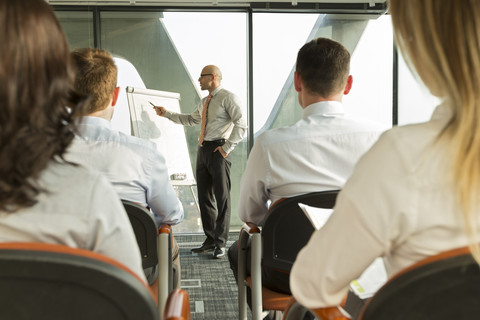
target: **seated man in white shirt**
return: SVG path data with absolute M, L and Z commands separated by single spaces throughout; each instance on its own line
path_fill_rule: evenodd
M 324 38 L 318 38 L 304 45 L 298 53 L 294 78 L 295 89 L 298 93 L 298 101 L 303 110 L 302 118 L 292 126 L 274 129 L 263 133 L 258 138 L 250 153 L 245 171 L 241 181 L 239 205 L 239 215 L 242 221 L 262 225 L 269 206 L 280 199 L 317 191 L 337 190 L 341 188 L 351 173 L 355 164 L 362 154 L 368 150 L 386 127 L 368 120 L 346 114 L 342 102 L 343 95 L 348 94 L 352 86 L 353 78 L 349 75 L 350 55 L 346 48 L 338 42 Z M 289 293 L 289 275 L 262 268 L 262 284 L 274 290 Z M 231 247 L 228 254 L 233 274 L 237 276 L 237 260 L 238 244 L 234 243 Z
M 112 184 L 121 199 L 132 201 L 149 208 L 153 212 L 153 216 L 158 225 L 163 224 L 175 225 L 182 221 L 184 216 L 182 205 L 169 181 L 168 173 L 164 156 L 158 152 L 155 144 L 150 141 L 127 135 L 123 133 L 112 129 L 110 121 L 113 115 L 120 88 L 116 87 L 117 79 L 117 68 L 110 53 L 97 49 L 86 48 L 74 51 L 71 55 L 77 67 L 77 73 L 75 84 L 77 90 L 91 98 L 87 115 L 78 120 L 78 135 L 74 140 L 66 156 L 67 160 L 93 168 L 103 173 Z M 175 241 L 172 250 L 173 261 L 177 269 L 177 279 L 179 284 L 180 267 L 178 246 Z

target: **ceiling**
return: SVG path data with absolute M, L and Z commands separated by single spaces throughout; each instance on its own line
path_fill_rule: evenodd
M 318 7 L 324 5 L 340 5 L 338 6 L 352 5 L 357 6 L 362 3 L 365 8 L 385 5 L 386 0 L 324 0 L 320 1 L 316 0 L 277 0 L 269 2 L 264 0 L 45 0 L 52 5 L 93 5 L 97 6 L 104 5 L 153 6 L 205 6 L 209 7 L 222 6 L 239 6 L 246 7 L 250 6 L 255 7 L 263 6 L 267 7 L 292 6 L 315 5 Z

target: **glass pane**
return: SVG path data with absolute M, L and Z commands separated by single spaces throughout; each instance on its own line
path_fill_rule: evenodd
M 439 104 L 439 99 L 430 94 L 429 90 L 425 87 L 420 79 L 416 75 L 412 74 L 400 52 L 399 51 L 398 76 L 398 124 L 401 125 L 424 122 L 429 120 L 435 108 L 435 106 Z
M 293 106 L 300 108 L 293 91 L 293 73 L 297 52 L 306 42 L 314 27 L 319 14 L 286 14 L 255 13 L 253 17 L 253 56 L 254 70 L 253 74 L 254 88 L 254 129 L 256 133 L 273 127 L 274 122 L 277 109 L 286 101 Z
M 55 13 L 66 35 L 69 46 L 72 49 L 88 47 L 94 47 L 93 21 L 93 16 L 92 12 L 64 11 L 56 11 Z
M 102 35 L 101 40 L 102 47 L 118 57 L 127 61 L 137 70 L 145 88 L 180 93 L 181 97 L 180 105 L 182 113 L 189 113 L 195 109 L 202 97 L 209 93 L 201 91 L 197 80 L 204 65 L 213 64 L 219 66 L 223 74 L 222 85 L 239 96 L 243 103 L 243 111 L 246 117 L 247 70 L 246 65 L 246 15 L 242 13 L 226 12 L 219 13 L 181 12 L 101 12 Z M 185 210 L 185 221 L 174 228 L 176 232 L 201 232 L 200 217 L 196 203 L 196 186 L 177 186 L 176 188 Z M 232 203 L 231 226 L 236 229 L 242 224 L 237 215 L 239 185 L 246 161 L 247 147 L 245 139 L 232 153 L 231 191 Z M 184 127 L 193 172 L 195 172 L 196 156 L 200 126 Z M 119 105 L 115 108 L 128 110 L 128 104 Z M 131 85 L 126 78 L 123 86 Z M 119 123 L 116 125 L 126 127 Z
M 344 44 L 352 54 L 351 71 L 354 81 L 352 90 L 343 100 L 347 112 L 360 115 L 388 125 L 392 125 L 392 50 L 393 38 L 390 17 L 383 16 L 376 19 L 370 19 L 359 16 L 320 14 L 270 14 L 260 13 L 254 15 L 254 126 L 256 135 L 268 129 L 292 124 L 300 119 L 302 110 L 298 102 L 296 92 L 293 86 L 293 77 L 297 52 L 303 44 L 317 37 L 331 38 Z

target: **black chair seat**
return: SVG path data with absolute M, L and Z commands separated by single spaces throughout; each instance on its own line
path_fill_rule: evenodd
M 476 319 L 480 314 L 480 268 L 466 248 L 458 250 L 459 254 L 443 259 L 441 254 L 438 260 L 408 270 L 391 279 L 385 286 L 380 289 L 362 311 L 361 320 L 378 320 L 382 319 L 397 320 L 406 319 L 411 320 Z

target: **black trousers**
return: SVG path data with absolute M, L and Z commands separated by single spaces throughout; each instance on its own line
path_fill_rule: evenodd
M 270 268 L 271 267 L 262 266 L 261 271 L 262 286 L 264 286 L 274 291 L 283 293 L 287 294 L 291 294 L 289 283 L 289 274 Z M 228 255 L 230 266 L 235 278 L 238 283 L 238 241 L 235 241 L 230 247 L 228 251 Z M 249 240 L 247 247 L 247 256 L 246 254 L 247 262 L 247 276 L 251 275 L 251 245 Z M 249 288 L 247 288 L 247 295 L 249 295 Z
M 262 285 L 272 290 L 288 294 L 291 294 L 289 286 L 289 274 L 284 273 L 262 266 L 261 273 Z M 230 264 L 230 267 L 233 273 L 237 283 L 238 283 L 238 241 L 235 241 L 230 247 L 228 251 L 228 256 Z M 247 275 L 251 275 L 251 246 L 249 241 L 247 245 Z M 269 315 L 263 319 L 276 320 L 282 320 L 282 312 L 278 311 L 271 311 Z M 251 289 L 247 285 L 246 295 L 248 305 L 251 310 Z M 302 319 L 306 320 L 310 319 Z
M 224 144 L 224 140 L 218 140 L 214 141 L 204 141 L 203 146 L 199 147 L 197 153 L 196 171 L 197 181 L 198 197 L 203 228 L 205 234 L 207 238 L 205 244 L 214 244 L 220 247 L 226 247 L 229 229 L 231 210 L 230 190 L 231 190 L 230 170 L 231 166 L 230 157 L 223 158 L 222 154 L 218 151 L 214 152 L 217 147 Z

